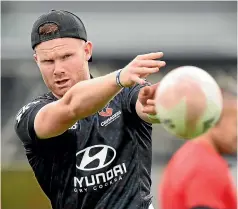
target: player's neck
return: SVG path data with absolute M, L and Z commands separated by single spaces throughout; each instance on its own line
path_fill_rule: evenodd
M 193 140 L 195 141 L 206 146 L 207 147 L 217 153 L 220 153 L 219 149 L 214 142 L 215 141 L 213 141 L 211 136 L 207 134 L 208 135 L 201 136 Z

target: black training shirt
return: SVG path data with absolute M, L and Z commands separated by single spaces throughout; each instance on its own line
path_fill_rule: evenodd
M 17 115 L 15 129 L 18 136 L 23 143 L 28 160 L 42 189 L 50 200 L 52 205 L 53 209 L 148 209 L 152 197 L 150 192 L 151 184 L 151 169 L 152 153 L 151 140 L 152 126 L 139 118 L 136 113 L 135 108 L 139 90 L 141 86 L 137 85 L 130 88 L 125 88 L 111 101 L 100 111 L 95 114 L 77 122 L 63 134 L 53 138 L 41 140 L 37 138 L 34 129 L 34 120 L 37 113 L 43 106 L 57 100 L 51 92 L 37 98 L 22 108 Z

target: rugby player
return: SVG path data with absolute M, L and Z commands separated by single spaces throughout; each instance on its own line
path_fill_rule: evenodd
M 145 209 L 152 208 L 151 181 L 151 172 L 152 150 L 151 142 L 152 124 L 160 122 L 154 117 L 155 109 L 152 103 L 157 84 L 151 85 L 145 80 L 147 76 L 158 72 L 161 67 L 165 66 L 165 62 L 158 60 L 163 57 L 163 52 L 158 52 L 139 55 L 123 68 L 101 77 L 92 78 L 89 69 L 89 61 L 91 61 L 93 45 L 87 38 L 85 27 L 81 19 L 71 12 L 58 10 L 54 10 L 40 16 L 34 23 L 31 34 L 31 44 L 34 51 L 34 58 L 49 92 L 37 97 L 21 108 L 16 117 L 15 129 L 17 134 L 24 146 L 29 163 L 33 170 L 39 184 L 51 203 L 53 209 Z

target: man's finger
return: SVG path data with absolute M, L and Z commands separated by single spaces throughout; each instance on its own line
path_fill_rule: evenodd
M 142 93 L 141 95 L 144 97 L 148 96 L 149 94 L 150 96 L 150 87 L 148 86 L 146 86 L 141 89 Z
M 151 53 L 140 55 L 137 56 L 136 59 L 143 60 L 148 60 L 161 59 L 159 58 L 163 57 L 163 52 L 154 52 L 156 53 Z
M 155 104 L 151 103 L 155 101 L 151 99 L 154 99 L 155 94 L 159 85 L 159 83 L 157 83 L 149 86 L 150 90 L 150 92 L 148 96 L 147 94 L 147 99 L 151 100 L 153 101 L 148 101 L 152 104 L 150 105 L 154 105 Z
M 155 115 L 153 114 L 156 114 L 156 111 L 154 106 L 145 106 L 143 109 L 143 113 Z
M 155 90 L 159 87 L 160 83 L 161 82 L 158 82 L 150 86 L 153 90 Z
M 155 102 L 156 104 L 155 100 L 151 99 L 148 99 L 147 101 L 147 105 L 155 106 Z
M 154 68 L 160 68 L 165 66 L 166 64 L 166 62 L 164 61 L 148 60 L 140 60 L 136 62 L 135 65 L 139 67 L 143 67 Z
M 155 73 L 159 71 L 159 68 L 157 67 L 150 67 L 152 68 L 148 67 L 134 67 L 133 69 L 134 73 L 142 75 L 150 74 L 148 75 Z
M 132 75 L 131 79 L 132 81 L 141 85 L 143 85 L 147 82 L 145 80 L 141 78 L 136 75 Z
M 147 105 L 147 99 L 150 98 L 150 88 L 147 86 L 144 87 L 140 90 L 138 98 L 140 102 L 143 106 Z

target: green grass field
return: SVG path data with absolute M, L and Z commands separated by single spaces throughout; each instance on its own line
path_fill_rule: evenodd
M 0 209 L 51 209 L 50 204 L 47 198 L 42 191 L 37 183 L 35 178 L 32 172 L 27 170 L 21 171 L 16 171 L 2 170 L 1 173 L 1 198 L 2 208 Z

